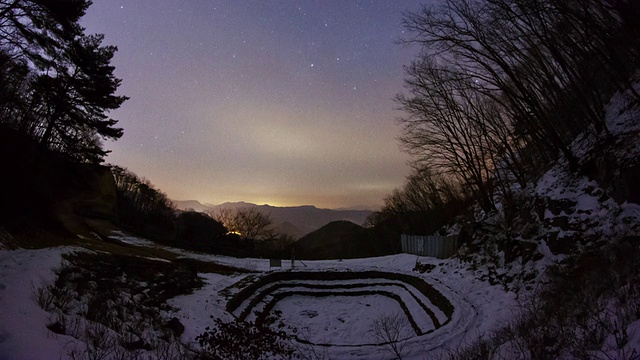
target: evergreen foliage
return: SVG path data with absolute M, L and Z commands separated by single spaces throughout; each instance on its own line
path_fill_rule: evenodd
M 77 161 L 100 163 L 109 151 L 103 150 L 102 139 L 116 140 L 122 136 L 124 130 L 116 127 L 117 121 L 108 117 L 108 112 L 117 109 L 128 97 L 115 95 L 121 81 L 113 75 L 114 67 L 110 64 L 117 47 L 102 45 L 104 35 L 87 35 L 78 22 L 92 2 L 87 0 L 17 0 L 13 1 L 0 1 L 0 79 L 0 93 L 4 96 L 0 102 L 0 122 L 37 139 L 43 149 L 59 152 Z

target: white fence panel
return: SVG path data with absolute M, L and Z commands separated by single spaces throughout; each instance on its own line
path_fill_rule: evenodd
M 401 239 L 402 252 L 423 256 L 427 256 L 441 258 L 446 258 L 450 257 L 456 253 L 459 247 L 458 239 L 457 236 L 440 236 L 436 235 L 426 236 L 422 236 L 402 234 Z

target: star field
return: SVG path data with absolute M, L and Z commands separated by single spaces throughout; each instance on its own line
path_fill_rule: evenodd
M 395 44 L 402 33 L 401 17 L 403 11 L 420 9 L 421 1 L 142 1 L 95 0 L 82 22 L 88 33 L 105 33 L 105 43 L 119 46 L 113 61 L 117 76 L 123 80 L 119 92 L 131 98 L 112 114 L 126 131 L 123 138 L 106 146 L 113 151 L 106 161 L 123 166 L 148 179 L 171 198 L 178 200 L 195 199 L 205 203 L 240 201 L 278 205 L 313 205 L 332 208 L 377 204 L 396 187 L 401 186 L 407 173 L 407 156 L 400 151 L 396 138 L 399 130 L 394 119 L 400 116 L 392 99 L 403 87 L 403 65 L 408 65 L 418 51 Z

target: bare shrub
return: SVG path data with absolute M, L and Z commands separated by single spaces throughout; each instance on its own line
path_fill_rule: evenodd
M 45 286 L 36 288 L 36 287 L 32 285 L 33 289 L 34 298 L 39 306 L 46 311 L 52 311 L 55 309 L 54 302 L 55 295 L 53 291 L 54 286 L 51 284 Z
M 52 333 L 68 335 L 74 338 L 65 345 L 66 355 L 73 359 L 187 359 L 195 357 L 196 351 L 186 348 L 167 326 L 166 312 L 171 309 L 165 302 L 169 298 L 199 285 L 196 273 L 188 271 L 178 265 L 130 262 L 128 257 L 97 255 L 79 253 L 65 256 L 68 261 L 55 271 L 58 276 L 54 283 L 33 289 L 34 299 L 42 308 L 51 313 L 47 326 Z
M 84 340 L 86 344 L 86 358 L 92 360 L 98 360 L 107 359 L 114 351 L 115 347 L 117 347 L 117 342 L 109 328 L 101 324 L 87 321 L 85 329 L 86 332 Z
M 398 359 L 402 359 L 402 353 L 410 334 L 408 321 L 406 317 L 403 313 L 398 313 L 391 315 L 382 314 L 374 322 L 370 331 L 374 338 Z
M 154 358 L 158 360 L 184 360 L 192 358 L 190 350 L 185 347 L 182 343 L 175 341 L 164 341 L 160 340 L 158 341 L 154 341 L 151 345 L 153 349 Z
M 295 348 L 297 349 L 297 355 L 299 359 L 306 360 L 329 360 L 328 348 L 326 346 L 314 345 L 310 340 L 310 332 L 308 327 L 305 327 L 297 332 L 297 337 L 300 341 L 295 344 Z

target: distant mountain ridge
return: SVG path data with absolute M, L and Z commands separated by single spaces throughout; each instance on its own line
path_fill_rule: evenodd
M 287 207 L 280 207 L 268 205 L 260 205 L 244 202 L 229 202 L 217 205 L 203 204 L 196 200 L 187 200 L 185 201 L 174 201 L 178 209 L 184 210 L 189 209 L 204 212 L 212 210 L 215 212 L 221 209 L 239 209 L 255 207 L 259 211 L 270 216 L 273 220 L 275 225 L 281 233 L 285 233 L 297 238 L 299 238 L 322 227 L 330 222 L 339 221 L 349 221 L 355 224 L 363 225 L 372 211 L 368 210 L 343 210 L 323 209 L 310 205 Z

